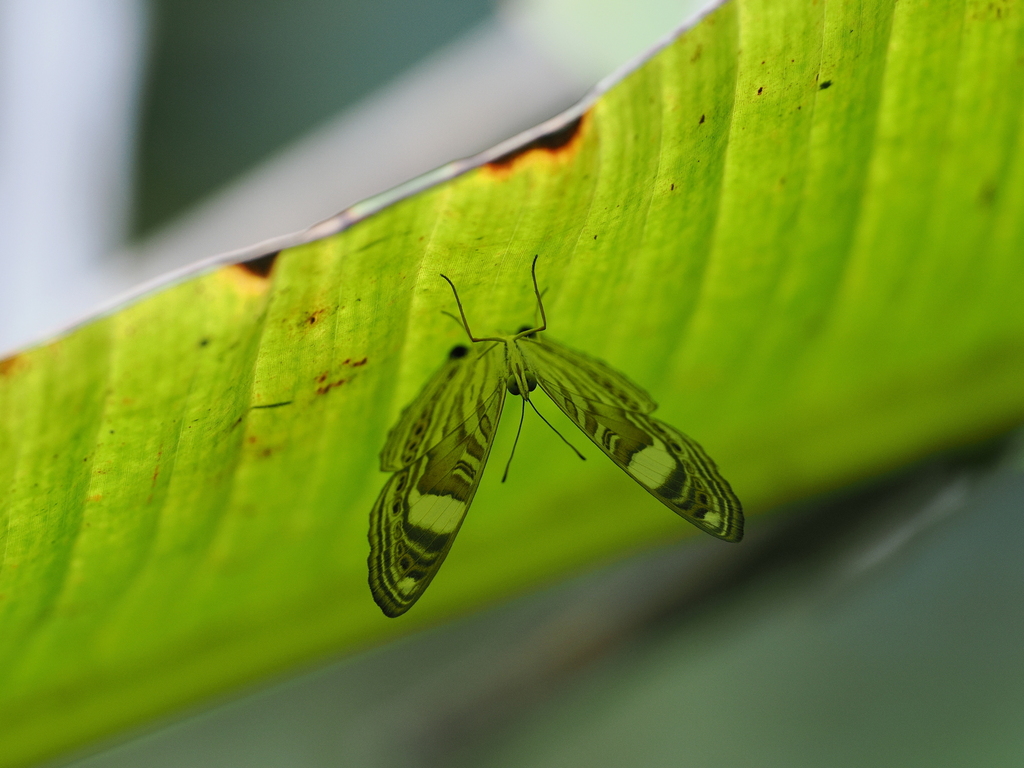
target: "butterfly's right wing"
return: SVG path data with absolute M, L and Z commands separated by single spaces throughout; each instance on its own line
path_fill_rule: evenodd
M 561 390 L 581 398 L 610 405 L 645 414 L 653 412 L 657 406 L 648 393 L 602 361 L 566 347 L 546 337 L 522 339 L 519 343 L 539 376 L 541 372 L 551 383 L 556 383 Z
M 503 359 L 492 347 L 449 360 L 405 411 L 390 435 L 381 462 L 390 470 L 396 462 L 409 460 L 388 480 L 372 510 L 370 520 L 369 584 L 375 601 L 386 615 L 396 617 L 409 609 L 433 579 L 447 555 L 479 485 L 501 413 L 506 391 L 499 367 Z
M 738 542 L 743 536 L 743 517 L 740 502 L 711 459 L 696 441 L 667 424 L 648 415 L 655 405 L 646 394 L 604 363 L 545 339 L 524 340 L 520 344 L 540 387 L 553 401 L 609 458 L 652 495 L 679 515 L 706 532 L 728 541 Z

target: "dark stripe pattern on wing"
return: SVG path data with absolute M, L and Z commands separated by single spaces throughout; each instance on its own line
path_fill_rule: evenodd
M 381 454 L 381 470 L 396 471 L 408 466 L 441 441 L 472 416 L 479 401 L 488 398 L 501 380 L 499 369 L 503 363 L 503 357 L 493 344 L 488 345 L 480 344 L 468 349 L 462 345 L 455 347 L 445 364 L 434 374 L 417 397 L 403 410 L 396 424 L 389 432 L 385 446 Z M 460 349 L 462 354 L 453 354 Z
M 641 413 L 651 413 L 658 407 L 646 391 L 600 360 L 568 348 L 547 338 L 523 339 L 518 342 L 524 354 L 530 361 L 535 372 L 539 377 L 542 371 L 550 381 L 558 381 L 564 389 L 587 400 L 606 404 Z

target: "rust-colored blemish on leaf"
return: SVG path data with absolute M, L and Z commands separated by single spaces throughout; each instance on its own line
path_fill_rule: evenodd
M 342 386 L 350 380 L 349 378 L 342 378 L 334 379 L 330 371 L 324 371 L 315 377 L 315 382 L 319 385 L 316 390 L 317 395 L 323 395 L 328 393 L 334 388 Z M 344 359 L 340 365 L 354 368 L 361 367 L 367 364 L 369 358 L 364 356 L 363 358 L 356 360 L 349 358 Z
M 244 262 L 238 263 L 238 267 L 249 272 L 255 276 L 268 279 L 272 272 L 275 263 L 280 251 L 276 251 Z
M 584 124 L 588 119 L 589 113 L 585 113 L 560 128 L 539 137 L 489 162 L 486 167 L 494 170 L 507 171 L 520 158 L 529 154 L 541 152 L 551 156 L 570 155 L 575 151 L 579 143 L 579 138 L 583 133 Z
M 348 381 L 343 378 L 335 381 L 322 383 L 315 392 L 319 395 L 327 394 L 331 389 L 342 386 Z M 320 381 L 319 377 L 317 381 Z
M 255 259 L 226 266 L 218 272 L 229 279 L 240 293 L 255 296 L 266 293 L 270 284 L 270 279 L 275 262 L 279 252 L 275 252 Z
M 0 376 L 10 376 L 26 364 L 22 354 L 16 354 L 0 360 Z

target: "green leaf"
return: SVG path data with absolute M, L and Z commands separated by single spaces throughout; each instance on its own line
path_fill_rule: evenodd
M 368 512 L 383 483 L 377 456 L 390 424 L 463 334 L 441 311 L 453 309 L 442 271 L 456 281 L 476 330 L 512 330 L 533 317 L 528 264 L 537 252 L 552 337 L 610 363 L 653 393 L 663 418 L 701 441 L 759 524 L 757 511 L 896 467 L 942 447 L 984 438 L 1012 426 L 1024 413 L 1024 231 L 1023 32 L 1021 2 L 850 2 L 829 6 L 786 0 L 739 0 L 720 8 L 608 90 L 555 136 L 491 163 L 456 164 L 415 185 L 421 191 L 385 207 L 374 200 L 323 226 L 343 230 L 256 264 L 214 267 L 0 363 L 0 744 L 0 766 L 23 764 L 304 662 L 377 643 L 648 545 L 695 532 L 605 461 L 579 461 L 539 423 L 529 424 L 507 484 L 489 472 L 452 554 L 425 597 L 400 621 L 384 619 L 365 585 Z M 506 423 L 493 455 L 506 456 L 512 439 Z

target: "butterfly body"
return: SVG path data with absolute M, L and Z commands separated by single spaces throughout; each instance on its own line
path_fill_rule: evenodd
M 701 446 L 675 428 L 650 416 L 657 406 L 644 390 L 604 363 L 540 335 L 547 327 L 534 272 L 534 284 L 542 319 L 541 326 L 521 329 L 516 335 L 476 338 L 471 332 L 456 291 L 456 300 L 473 347 L 458 345 L 391 430 L 381 456 L 381 469 L 393 472 L 371 512 L 369 578 L 373 598 L 388 617 L 400 616 L 418 599 L 438 571 L 451 546 L 479 486 L 507 394 L 522 396 L 524 410 L 532 391 L 541 390 L 605 454 L 656 499 L 693 524 L 718 538 L 734 542 L 742 539 L 743 519 L 740 502 Z

